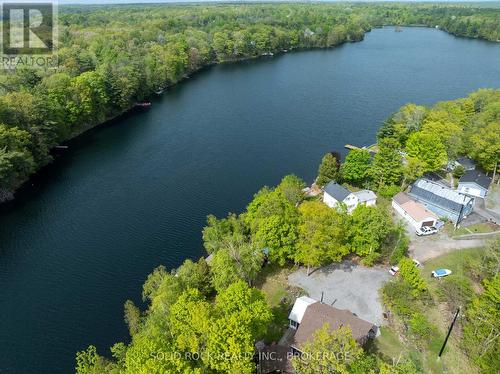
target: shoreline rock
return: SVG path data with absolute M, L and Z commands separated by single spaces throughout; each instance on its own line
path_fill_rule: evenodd
M 2 203 L 10 201 L 14 199 L 14 193 L 10 191 L 4 189 L 0 189 L 0 203 Z

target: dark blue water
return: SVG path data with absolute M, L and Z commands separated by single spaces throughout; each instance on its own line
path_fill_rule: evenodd
M 225 215 L 229 211 L 240 212 L 260 186 L 276 184 L 283 175 L 294 172 L 310 183 L 324 152 L 341 149 L 347 143 L 366 145 L 373 143 L 377 129 L 386 117 L 407 102 L 426 104 L 462 97 L 481 87 L 500 87 L 500 44 L 457 38 L 433 29 L 409 28 L 398 34 L 390 28 L 371 31 L 363 42 L 345 45 L 337 49 L 294 53 L 272 58 L 215 67 L 205 70 L 157 99 L 149 112 L 133 115 L 89 132 L 72 143 L 69 151 L 33 181 L 34 185 L 21 193 L 17 202 L 0 212 L 0 373 L 67 373 L 73 370 L 75 352 L 93 343 L 103 355 L 113 343 L 127 339 L 127 331 L 123 321 L 123 304 L 127 297 L 139 302 L 142 283 L 154 267 L 163 264 L 170 268 L 177 266 L 187 257 L 196 258 L 203 255 L 200 233 L 207 214 Z

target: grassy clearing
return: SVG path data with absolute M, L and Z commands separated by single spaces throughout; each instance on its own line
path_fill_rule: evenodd
M 455 231 L 453 232 L 453 236 L 457 236 L 478 233 L 487 233 L 492 232 L 498 230 L 498 226 L 492 223 L 488 223 L 484 222 L 486 223 L 480 223 L 465 227 L 461 227 Z
M 264 292 L 266 298 L 272 309 L 274 318 L 272 322 L 267 329 L 267 333 L 264 339 L 267 343 L 276 342 L 281 338 L 288 325 L 288 316 L 292 306 L 296 298 L 306 293 L 301 289 L 289 286 L 288 281 L 288 275 L 297 269 L 291 266 L 287 267 L 280 267 L 275 264 L 270 264 L 261 271 L 256 282 L 255 286 Z
M 411 357 L 417 362 L 421 364 L 424 373 L 478 373 L 477 367 L 471 363 L 460 348 L 461 329 L 460 321 L 456 324 L 442 357 L 438 360 L 438 354 L 457 307 L 463 308 L 474 294 L 481 287 L 470 274 L 469 263 L 480 260 L 485 248 L 475 248 L 450 253 L 427 262 L 422 270 L 422 274 L 429 286 L 429 300 L 425 302 L 416 304 L 415 308 L 422 308 L 427 320 L 436 328 L 436 333 L 419 349 L 415 351 L 415 343 L 410 332 L 406 332 L 404 325 L 399 317 L 395 316 L 390 325 L 381 329 L 381 335 L 376 341 L 376 348 L 382 356 L 389 360 L 396 359 L 401 355 Z M 452 275 L 442 279 L 431 278 L 431 271 L 439 268 L 446 268 L 452 270 Z

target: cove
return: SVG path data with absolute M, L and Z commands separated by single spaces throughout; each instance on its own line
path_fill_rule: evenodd
M 155 266 L 163 264 L 168 268 L 178 267 L 185 258 L 196 259 L 204 254 L 200 234 L 207 214 L 226 215 L 228 211 L 240 212 L 256 191 L 264 185 L 275 185 L 285 174 L 294 173 L 311 183 L 323 153 L 333 150 L 343 151 L 344 144 L 368 145 L 374 142 L 376 132 L 383 120 L 407 102 L 430 105 L 438 101 L 460 98 L 481 87 L 500 87 L 500 45 L 481 41 L 458 38 L 435 29 L 407 28 L 397 34 L 392 27 L 367 33 L 364 41 L 328 50 L 296 52 L 279 56 L 212 67 L 197 74 L 153 100 L 152 110 L 130 115 L 90 131 L 69 143 L 70 149 L 19 193 L 15 202 L 2 208 L 0 215 L 0 373 L 66 373 L 74 371 L 74 353 L 94 343 L 102 354 L 109 354 L 108 347 L 118 341 L 126 341 L 128 334 L 123 319 L 123 304 L 128 297 L 139 304 L 142 283 Z

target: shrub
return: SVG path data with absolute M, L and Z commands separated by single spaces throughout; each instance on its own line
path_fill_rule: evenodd
M 409 330 L 413 338 L 419 343 L 423 344 L 427 344 L 431 342 L 431 339 L 437 335 L 437 331 L 436 327 L 429 322 L 425 315 L 418 312 L 413 314 L 413 315 L 409 322 Z
M 396 185 L 383 185 L 379 187 L 378 192 L 381 196 L 387 198 L 391 198 L 399 192 L 401 191 L 401 190 L 400 186 Z
M 427 290 L 427 285 L 420 273 L 420 271 L 415 265 L 412 260 L 407 257 L 403 257 L 399 264 L 400 271 L 399 273 L 403 280 L 409 284 L 412 290 L 411 292 L 413 296 L 417 297 L 423 292 Z

